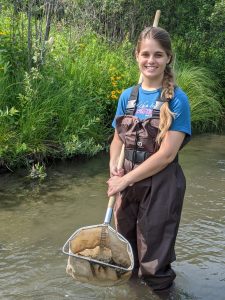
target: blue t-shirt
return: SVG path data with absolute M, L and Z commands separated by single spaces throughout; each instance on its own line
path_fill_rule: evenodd
M 175 117 L 173 119 L 171 126 L 169 130 L 176 131 L 184 132 L 186 134 L 190 136 L 191 134 L 191 120 L 190 107 L 187 95 L 183 92 L 181 88 L 177 87 L 176 86 L 173 99 L 169 103 L 169 107 L 171 111 L 175 113 Z M 139 90 L 138 100 L 136 106 L 135 116 L 142 120 L 148 118 L 152 116 L 152 112 L 156 101 L 160 95 L 162 89 L 158 89 L 153 91 L 144 90 L 140 85 Z M 132 91 L 133 87 L 131 87 L 125 90 L 124 90 L 119 99 L 116 114 L 114 119 L 112 125 L 115 129 L 115 123 L 116 117 L 120 116 L 125 114 L 127 103 Z

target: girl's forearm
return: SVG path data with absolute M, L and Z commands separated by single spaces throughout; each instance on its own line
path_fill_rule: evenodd
M 114 137 L 110 146 L 110 166 L 115 166 L 117 165 L 121 150 L 122 146 L 122 144 L 123 144 L 116 131 L 115 132 Z
M 152 176 L 156 174 L 165 168 L 170 162 L 169 158 L 165 156 L 160 155 L 160 153 L 155 153 L 149 158 L 136 168 L 131 171 L 125 175 L 124 175 L 123 179 L 127 181 L 127 185 L 131 185 L 148 177 Z

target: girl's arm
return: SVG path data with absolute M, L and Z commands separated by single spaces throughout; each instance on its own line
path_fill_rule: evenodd
M 110 176 L 122 176 L 123 174 L 122 170 L 118 170 L 117 167 L 118 162 L 122 146 L 123 143 L 118 134 L 116 130 L 115 131 L 114 136 L 110 146 L 110 161 L 109 165 L 110 169 Z
M 111 177 L 108 181 L 108 196 L 111 196 L 123 190 L 128 186 L 133 184 L 141 180 L 151 176 L 161 171 L 170 163 L 174 160 L 180 148 L 185 136 L 185 133 L 177 131 L 168 131 L 161 144 L 160 149 L 141 164 L 139 166 L 122 177 L 115 176 Z

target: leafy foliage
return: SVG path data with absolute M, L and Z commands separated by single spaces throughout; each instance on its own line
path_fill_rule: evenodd
M 163 10 L 160 25 L 168 30 L 171 34 L 179 63 L 177 82 L 187 93 L 191 101 L 192 117 L 194 128 L 199 131 L 214 130 L 222 127 L 221 114 L 221 107 L 225 105 L 223 88 L 225 79 L 224 66 L 224 15 L 225 6 L 223 1 L 187 0 L 184 6 L 181 0 L 136 1 L 122 0 L 114 1 L 66 0 L 11 1 L 2 0 L 0 18 L 0 164 L 9 168 L 23 165 L 42 173 L 42 162 L 50 157 L 64 158 L 79 155 L 93 155 L 107 147 L 107 138 L 112 131 L 111 126 L 118 98 L 123 89 L 138 82 L 139 73 L 132 54 L 138 33 L 152 22 L 156 9 Z
M 48 59 L 42 69 L 32 68 L 30 72 L 25 72 L 23 80 L 20 84 L 19 93 L 14 95 L 15 106 L 0 111 L 0 116 L 5 117 L 4 122 L 0 124 L 0 131 L 4 131 L 4 142 L 0 143 L 1 155 L 1 163 L 11 167 L 17 165 L 27 165 L 42 161 L 50 157 L 72 157 L 76 155 L 86 155 L 91 156 L 107 147 L 107 138 L 111 131 L 111 123 L 116 107 L 116 101 L 123 88 L 137 81 L 138 70 L 131 56 L 125 56 L 130 45 L 127 40 L 120 46 L 115 46 L 111 49 L 104 39 L 93 33 L 88 33 L 81 38 L 77 38 L 68 45 L 66 40 L 60 39 L 60 35 L 56 31 L 54 48 L 49 54 Z M 10 104 L 10 100 L 5 102 L 0 100 L 0 108 Z M 8 91 L 14 87 L 7 86 Z

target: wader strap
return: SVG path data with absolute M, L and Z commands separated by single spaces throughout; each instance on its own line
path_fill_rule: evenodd
M 155 105 L 152 112 L 152 118 L 155 119 L 159 119 L 160 117 L 160 112 L 161 106 L 162 106 L 164 102 L 161 98 L 160 95 L 156 101 Z
M 140 84 L 137 85 L 133 87 L 135 88 L 132 89 L 130 97 L 127 103 L 125 114 L 126 115 L 134 115 L 136 108 L 136 104 L 138 97 L 139 90 Z

